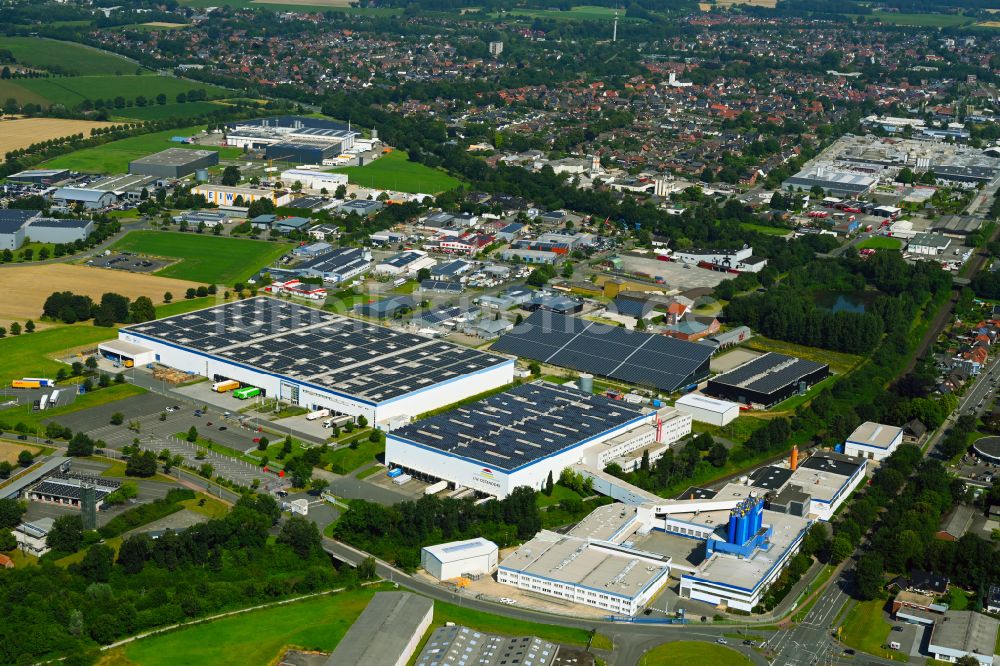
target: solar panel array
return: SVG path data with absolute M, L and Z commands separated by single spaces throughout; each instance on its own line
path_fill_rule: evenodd
M 493 350 L 622 381 L 670 392 L 706 377 L 709 370 L 709 360 L 713 351 L 710 347 L 665 336 L 633 331 L 556 313 L 539 311 L 534 313 L 512 331 L 501 337 L 493 346 Z
M 383 401 L 507 362 L 498 356 L 274 299 L 259 297 L 128 327 L 125 331 L 154 338 L 273 374 L 335 390 L 375 402 Z
M 521 385 L 472 404 L 418 421 L 393 432 L 401 438 L 482 463 L 486 467 L 508 471 L 572 447 L 589 438 L 621 426 L 642 414 L 639 410 L 628 407 L 621 402 L 553 384 L 542 382 Z
M 826 367 L 825 365 L 802 359 L 773 352 L 768 352 L 728 372 L 713 378 L 710 383 L 766 394 L 771 394 L 786 386 L 796 383 L 813 373 Z

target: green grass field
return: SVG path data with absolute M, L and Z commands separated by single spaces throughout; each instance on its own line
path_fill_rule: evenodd
M 92 75 L 124 73 L 134 73 L 138 65 L 122 57 L 93 49 L 82 45 L 37 37 L 0 37 L 0 49 L 10 50 L 17 62 L 23 65 L 39 69 L 60 68 L 66 72 L 78 75 Z
M 216 149 L 211 146 L 202 146 L 176 143 L 169 140 L 175 136 L 193 136 L 203 130 L 204 126 L 190 127 L 156 132 L 114 141 L 100 146 L 84 149 L 55 158 L 45 163 L 47 168 L 64 168 L 89 173 L 127 173 L 129 162 L 140 157 L 169 148 Z M 220 148 L 219 153 L 221 158 L 234 158 L 242 154 L 242 150 L 235 148 Z
M 421 164 L 410 162 L 404 152 L 394 151 L 362 167 L 344 167 L 333 171 L 347 174 L 351 183 L 366 187 L 404 192 L 434 194 L 457 187 L 461 182 L 443 171 L 430 168 Z
M 268 265 L 290 249 L 289 244 L 190 233 L 149 231 L 133 231 L 112 246 L 117 249 L 160 257 L 181 259 L 182 261 L 158 271 L 157 275 L 211 284 L 233 284 L 249 277 L 261 268 Z
M 844 373 L 851 369 L 861 360 L 860 356 L 851 354 L 810 347 L 768 338 L 757 335 L 750 339 L 745 346 L 751 349 L 764 352 L 775 352 L 795 356 L 822 363 L 829 364 L 831 369 L 837 373 Z
M 737 666 L 749 662 L 739 653 L 726 647 L 712 643 L 689 641 L 677 641 L 663 644 L 647 652 L 638 662 L 638 666 L 687 666 L 691 664 L 711 664 L 715 666 Z
M 926 27 L 950 27 L 964 25 L 971 23 L 973 19 L 965 16 L 953 14 L 921 13 L 903 13 L 879 11 L 873 11 L 871 16 L 885 23 L 903 26 Z
M 545 18 L 563 21 L 613 21 L 615 14 L 615 9 L 611 7 L 582 5 L 574 7 L 568 11 L 553 9 L 536 10 L 520 9 L 510 10 L 507 14 L 536 18 Z M 625 17 L 625 11 L 618 11 L 619 20 L 623 22 L 637 22 L 643 19 Z
M 49 103 L 45 98 L 19 85 L 17 80 L 0 80 L 0 99 L 5 100 L 13 98 L 22 104 L 31 103 L 43 105 Z
M 768 235 L 782 237 L 793 233 L 792 229 L 783 228 L 751 223 L 740 223 L 741 228 L 747 229 Z
M 6 385 L 12 379 L 23 377 L 53 377 L 64 364 L 51 360 L 48 356 L 67 349 L 100 342 L 117 336 L 117 329 L 98 327 L 87 324 L 46 329 L 30 334 L 23 333 L 19 336 L 8 336 L 0 340 L 0 382 Z
M 173 302 L 156 306 L 156 316 L 158 319 L 185 313 L 200 309 L 206 308 L 216 304 L 216 297 L 212 296 L 190 299 L 184 299 L 182 294 L 174 294 L 175 298 Z
M 237 615 L 137 641 L 127 646 L 124 651 L 129 660 L 140 666 L 172 666 L 176 664 L 221 666 L 272 663 L 286 646 L 296 646 L 313 650 L 332 651 L 375 593 L 370 590 L 353 590 Z
M 229 108 L 217 103 L 205 101 L 205 102 L 172 103 L 142 107 L 137 107 L 115 110 L 113 117 L 119 117 L 127 119 L 144 120 L 159 120 L 169 118 L 188 118 Z
M 198 89 L 204 89 L 210 98 L 225 96 L 226 91 L 213 85 L 153 74 L 141 75 L 101 75 L 17 80 L 18 85 L 52 102 L 72 107 L 86 99 L 114 99 L 117 95 L 131 100 L 141 95 L 152 101 L 160 93 L 166 94 L 168 101 L 173 101 L 178 93 Z M 131 108 L 125 108 L 113 112 L 127 115 Z
M 902 241 L 896 238 L 879 236 L 866 239 L 857 245 L 857 249 L 894 250 L 900 250 L 902 247 Z
M 347 474 L 370 462 L 375 462 L 377 455 L 384 452 L 384 442 L 372 443 L 365 437 L 359 441 L 356 449 L 344 448 L 326 454 L 323 458 L 323 463 L 329 464 L 332 472 L 339 474 Z
M 847 615 L 839 632 L 839 638 L 844 644 L 871 654 L 890 659 L 908 660 L 906 656 L 896 651 L 883 648 L 886 644 L 892 627 L 883 616 L 883 608 L 886 604 L 885 600 L 876 599 L 870 601 L 858 602 Z

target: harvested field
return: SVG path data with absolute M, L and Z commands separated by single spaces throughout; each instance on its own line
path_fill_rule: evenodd
M 717 0 L 713 3 L 707 3 L 705 2 L 699 3 L 699 8 L 703 11 L 710 11 L 713 7 L 726 8 L 738 5 L 743 5 L 770 8 L 771 9 L 775 8 L 777 0 Z
M 12 464 L 16 464 L 18 456 L 22 450 L 27 450 L 34 456 L 40 451 L 40 447 L 22 445 L 11 442 L 4 441 L 0 441 L 0 461 L 5 461 Z
M 38 321 L 44 302 L 55 291 L 71 291 L 78 294 L 87 294 L 97 301 L 105 292 L 116 292 L 133 299 L 139 296 L 147 296 L 156 304 L 161 303 L 165 292 L 169 291 L 177 298 L 182 298 L 187 288 L 200 286 L 197 283 L 145 274 L 139 274 L 67 264 L 8 266 L 0 269 L 0 292 L 5 295 L 0 301 L 0 322 L 35 320 L 39 329 L 46 327 L 46 323 Z
M 155 28 L 160 28 L 171 29 L 182 28 L 187 27 L 187 24 L 179 23 L 174 23 L 158 21 L 153 21 L 140 24 L 142 25 Z
M 85 137 L 89 137 L 91 128 L 102 127 L 114 124 L 109 122 L 43 118 L 26 118 L 22 119 L 0 121 L 0 155 L 13 150 L 23 148 L 37 142 L 82 133 Z
M 986 21 L 975 24 L 978 27 L 996 28 L 1000 28 L 1000 21 Z

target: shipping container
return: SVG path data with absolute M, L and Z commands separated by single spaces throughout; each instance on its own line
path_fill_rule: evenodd
M 392 468 L 387 473 L 388 478 L 395 478 L 403 474 L 403 470 L 400 468 Z
M 240 388 L 240 382 L 233 380 L 225 380 L 223 381 L 217 382 L 212 385 L 212 390 L 216 392 L 223 393 Z
M 412 476 L 407 474 L 402 474 L 393 478 L 393 484 L 401 486 L 412 480 Z
M 11 383 L 11 387 L 17 389 L 32 389 L 41 387 L 40 383 L 36 381 L 30 381 L 21 379 L 23 380 L 13 380 Z
M 241 400 L 247 399 L 261 395 L 261 389 L 254 387 L 246 387 L 233 391 L 233 396 Z
M 313 421 L 320 418 L 324 417 L 329 416 L 330 412 L 329 409 L 321 409 L 316 411 L 311 412 L 306 415 L 306 419 L 309 421 Z

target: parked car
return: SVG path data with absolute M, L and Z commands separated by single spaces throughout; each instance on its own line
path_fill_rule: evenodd
M 728 641 L 724 638 L 719 637 L 715 642 L 721 645 L 728 645 Z

